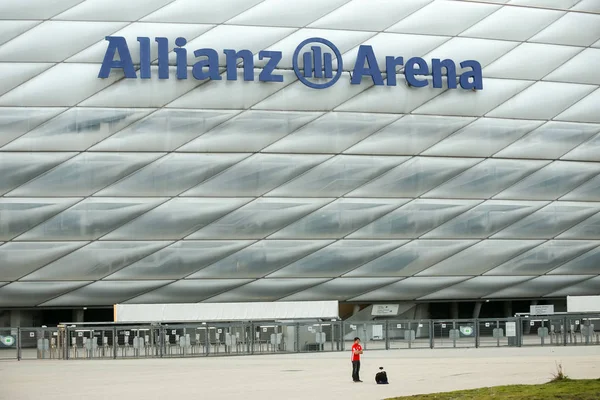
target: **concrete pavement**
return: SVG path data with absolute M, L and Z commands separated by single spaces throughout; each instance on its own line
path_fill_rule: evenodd
M 573 378 L 600 378 L 600 346 L 557 347 L 426 350 L 366 351 L 363 357 L 361 373 L 362 384 L 352 384 L 350 353 L 329 353 L 174 359 L 98 360 L 55 361 L 51 360 L 0 361 L 0 399 L 21 400 L 85 399 L 90 400 L 130 398 L 134 399 L 197 398 L 240 399 L 248 400 L 263 399 L 381 399 L 389 397 L 509 384 L 531 384 L 547 382 L 556 370 L 556 363 L 561 362 L 566 373 Z M 379 366 L 384 366 L 390 379 L 390 385 L 376 385 L 373 378 Z

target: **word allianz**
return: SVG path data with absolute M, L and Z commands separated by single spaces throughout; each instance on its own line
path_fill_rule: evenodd
M 403 57 L 386 56 L 385 61 L 386 78 L 384 78 L 372 47 L 368 45 L 359 45 L 355 65 L 351 73 L 350 84 L 361 84 L 364 77 L 370 77 L 375 85 L 397 86 L 396 68 L 403 66 L 405 79 L 411 87 L 427 87 L 431 81 L 425 77 L 431 75 L 434 88 L 443 88 L 443 76 L 447 76 L 447 85 L 449 89 L 456 89 L 458 84 L 462 89 L 483 90 L 483 84 L 481 64 L 473 59 L 460 62 L 459 66 L 465 71 L 457 76 L 457 67 L 454 61 L 447 59 L 432 59 L 431 70 L 423 58 L 413 57 L 404 62 Z M 126 78 L 137 79 L 138 77 L 127 41 L 123 36 L 107 36 L 108 46 L 97 78 L 108 78 L 112 70 L 121 70 Z M 219 70 L 219 54 L 215 49 L 202 48 L 192 51 L 197 60 L 192 67 L 192 76 L 198 80 L 210 79 L 217 81 L 223 79 Z M 238 80 L 238 62 L 243 61 L 243 81 L 254 81 L 254 54 L 249 50 L 239 50 L 225 49 L 226 67 L 226 80 Z M 276 72 L 284 54 L 280 51 L 263 50 L 258 53 L 258 60 L 267 60 L 258 77 L 259 82 L 283 82 L 284 76 Z M 139 47 L 139 78 L 144 79 L 151 79 L 151 41 L 149 37 L 138 37 Z M 169 79 L 169 39 L 164 37 L 155 37 L 158 49 L 158 79 Z M 176 56 L 176 79 L 188 79 L 187 59 L 186 38 L 179 37 L 175 41 L 176 46 L 173 50 Z

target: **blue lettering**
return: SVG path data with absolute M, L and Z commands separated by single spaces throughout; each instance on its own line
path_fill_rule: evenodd
M 169 79 L 169 70 L 168 51 L 169 53 L 168 44 L 168 38 L 158 37 L 154 39 L 158 44 L 158 65 L 159 79 Z
M 443 77 L 447 76 L 447 89 L 456 89 L 460 83 L 462 89 L 483 90 L 482 68 L 480 63 L 474 60 L 466 60 L 460 63 L 463 72 L 458 76 L 456 63 L 449 59 L 431 59 L 431 69 L 422 57 L 412 57 L 405 62 L 403 57 L 385 56 L 385 82 L 372 46 L 360 45 L 357 52 L 356 62 L 351 75 L 350 83 L 354 85 L 361 84 L 364 77 L 370 77 L 375 86 L 397 86 L 398 68 L 404 66 L 404 73 L 407 84 L 413 87 L 425 87 L 429 85 L 428 75 L 431 75 L 434 88 L 443 88 Z M 334 85 L 342 74 L 343 61 L 339 51 L 333 43 L 321 38 L 310 38 L 299 44 L 293 56 L 294 71 L 299 80 L 308 87 L 321 89 Z M 107 36 L 105 38 L 109 43 L 98 76 L 100 78 L 108 78 L 112 69 L 122 69 L 126 78 L 138 78 L 125 37 Z M 255 81 L 255 68 L 254 55 L 251 50 L 225 49 L 226 71 L 226 80 L 237 80 L 240 66 L 243 70 L 243 81 Z M 215 49 L 203 48 L 194 51 L 194 56 L 198 58 L 192 67 L 192 75 L 199 80 L 223 80 L 219 68 L 219 55 Z M 268 82 L 283 82 L 283 75 L 275 73 L 284 54 L 279 51 L 262 50 L 258 54 L 258 59 L 267 61 L 258 76 L 259 81 Z M 140 62 L 140 79 L 150 79 L 152 74 L 151 37 L 138 37 Z M 186 38 L 178 37 L 175 41 L 176 75 L 178 79 L 188 79 L 188 50 L 184 47 L 188 44 Z M 154 38 L 158 48 L 158 79 L 169 79 L 169 40 L 165 37 Z M 324 52 L 322 46 L 311 46 L 309 51 L 299 54 L 308 41 L 318 43 L 330 48 L 328 52 Z M 330 79 L 324 83 L 316 83 L 307 78 Z M 338 68 L 334 75 L 333 55 L 338 59 Z M 300 72 L 298 64 L 303 61 L 304 71 Z
M 442 61 L 439 59 L 433 59 L 432 62 L 433 88 L 442 88 L 442 68 L 446 68 L 447 74 L 448 89 L 453 89 L 457 88 L 456 75 L 456 67 L 453 61 L 446 59 Z
M 140 79 L 151 79 L 151 66 L 150 43 L 150 39 L 147 37 L 138 37 L 137 40 L 140 44 Z
M 482 90 L 483 88 L 482 70 L 481 65 L 479 62 L 472 60 L 467 60 L 460 63 L 460 68 L 471 68 L 471 71 L 466 71 L 460 75 L 460 86 L 464 89 L 469 89 Z
M 410 86 L 419 87 L 424 87 L 428 85 L 428 80 L 418 80 L 414 75 L 428 75 L 429 73 L 428 67 L 426 61 L 418 57 L 414 57 L 409 59 L 406 63 L 405 70 L 405 75 L 406 79 Z M 417 65 L 415 68 L 415 64 Z
M 259 75 L 259 80 L 266 82 L 283 82 L 283 76 L 274 74 L 273 73 L 282 58 L 282 52 L 278 51 L 268 51 L 264 50 L 259 52 L 259 60 L 264 60 L 262 59 L 268 58 L 269 60 Z
M 253 55 L 251 51 L 247 50 L 242 50 L 238 52 L 234 50 L 225 49 L 224 52 L 226 56 L 226 62 L 227 80 L 237 80 L 237 62 L 238 58 L 241 58 L 243 62 L 243 71 L 244 81 L 254 81 L 254 66 Z
M 386 63 L 387 85 L 390 86 L 395 86 L 397 83 L 396 71 L 397 67 L 403 65 L 403 57 L 398 57 L 396 58 L 389 56 L 386 59 Z
M 177 79 L 187 79 L 187 49 L 181 48 L 187 44 L 187 40 L 183 37 L 179 37 L 174 41 L 177 47 L 173 50 L 176 54 L 176 61 Z
M 192 73 L 195 79 L 202 80 L 207 79 L 218 80 L 222 79 L 219 73 L 219 60 L 218 53 L 213 49 L 203 48 L 205 49 L 199 49 L 194 51 L 194 55 L 197 57 L 206 57 L 206 59 L 200 60 L 194 64 L 192 69 Z M 208 71 L 204 71 L 204 68 L 208 68 Z
M 384 85 L 384 81 L 377 62 L 372 46 L 362 45 L 359 48 L 356 61 L 351 80 L 351 84 L 360 84 L 362 80 L 363 75 L 367 75 L 371 77 L 375 85 Z M 364 66 L 366 61 L 367 67 Z
M 117 69 L 122 68 L 125 78 L 137 78 L 137 75 L 135 71 L 127 43 L 124 37 L 120 37 L 106 36 L 105 38 L 109 43 L 108 47 L 101 66 L 98 77 L 101 78 L 107 78 L 113 68 Z M 115 53 L 118 52 L 120 60 L 115 60 Z

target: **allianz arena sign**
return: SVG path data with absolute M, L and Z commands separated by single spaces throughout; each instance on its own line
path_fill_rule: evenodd
M 408 58 L 405 63 L 403 56 L 385 56 L 385 73 L 383 75 L 372 46 L 360 45 L 357 52 L 355 66 L 350 73 L 350 84 L 361 84 L 365 77 L 372 79 L 375 85 L 396 86 L 398 78 L 396 71 L 402 67 L 406 84 L 416 88 L 429 86 L 430 82 L 427 76 L 431 75 L 431 82 L 434 88 L 443 88 L 443 77 L 447 77 L 447 85 L 449 89 L 456 89 L 459 85 L 462 89 L 475 90 L 483 90 L 481 63 L 474 60 L 466 60 L 459 63 L 462 73 L 458 74 L 456 63 L 452 60 L 431 59 L 431 68 L 424 59 L 419 57 Z M 335 84 L 343 74 L 343 60 L 339 49 L 331 42 L 322 38 L 309 38 L 300 43 L 295 49 L 292 59 L 293 69 L 298 79 L 307 86 L 316 89 L 325 89 Z M 126 78 L 137 79 L 138 75 L 134 66 L 129 45 L 124 37 L 116 36 L 107 36 L 108 45 L 98 77 L 108 78 L 112 70 L 122 70 Z M 219 54 L 215 49 L 203 48 L 192 52 L 197 59 L 192 68 L 191 75 L 198 80 L 223 80 L 219 67 Z M 249 50 L 237 50 L 225 49 L 226 69 L 225 80 L 238 80 L 238 62 L 243 61 L 243 81 L 254 81 L 254 54 Z M 280 51 L 263 50 L 258 53 L 258 59 L 266 62 L 257 78 L 260 82 L 283 82 L 284 78 L 277 70 L 284 54 Z M 151 79 L 151 38 L 138 36 L 140 65 L 139 79 Z M 189 52 L 184 46 L 188 43 L 185 38 L 180 37 L 175 40 L 176 79 L 188 79 L 187 61 Z M 158 79 L 169 79 L 169 40 L 163 37 L 157 37 L 153 40 L 158 44 Z

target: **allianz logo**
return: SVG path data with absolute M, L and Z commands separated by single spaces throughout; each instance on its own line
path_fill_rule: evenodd
M 355 66 L 350 72 L 350 84 L 356 85 L 364 83 L 363 78 L 371 79 L 375 85 L 397 86 L 398 77 L 397 71 L 401 71 L 408 86 L 419 88 L 431 85 L 435 88 L 443 88 L 444 76 L 449 89 L 461 88 L 471 90 L 483 90 L 482 66 L 477 60 L 466 60 L 459 63 L 460 73 L 455 62 L 449 59 L 431 59 L 431 66 L 421 57 L 412 57 L 406 60 L 401 56 L 385 56 L 385 73 L 381 72 L 373 47 L 368 45 L 360 45 L 357 52 Z M 344 72 L 342 55 L 337 47 L 327 39 L 315 37 L 304 40 L 295 49 L 292 59 L 293 69 L 296 76 L 304 85 L 316 89 L 324 89 L 332 86 L 340 79 Z M 255 55 L 249 50 L 224 49 L 226 73 L 222 76 L 219 67 L 219 54 L 215 49 L 203 48 L 192 51 L 197 61 L 192 65 L 191 75 L 198 80 L 210 79 L 216 81 L 224 80 L 234 81 L 238 79 L 238 68 L 241 60 L 244 81 L 254 81 Z M 112 70 L 121 70 L 126 78 L 137 79 L 138 75 L 132 59 L 129 45 L 124 37 L 116 36 L 107 36 L 108 46 L 98 76 L 100 78 L 108 78 Z M 283 55 L 282 51 L 261 50 L 256 57 L 264 63 L 257 79 L 263 82 L 283 82 L 284 78 L 278 71 Z M 139 79 L 151 79 L 151 39 L 147 37 L 138 37 L 139 49 Z M 188 79 L 188 50 L 184 47 L 188 43 L 185 38 L 180 37 L 175 40 L 176 78 L 182 80 Z M 169 79 L 169 39 L 164 37 L 156 37 L 158 52 L 158 79 Z

